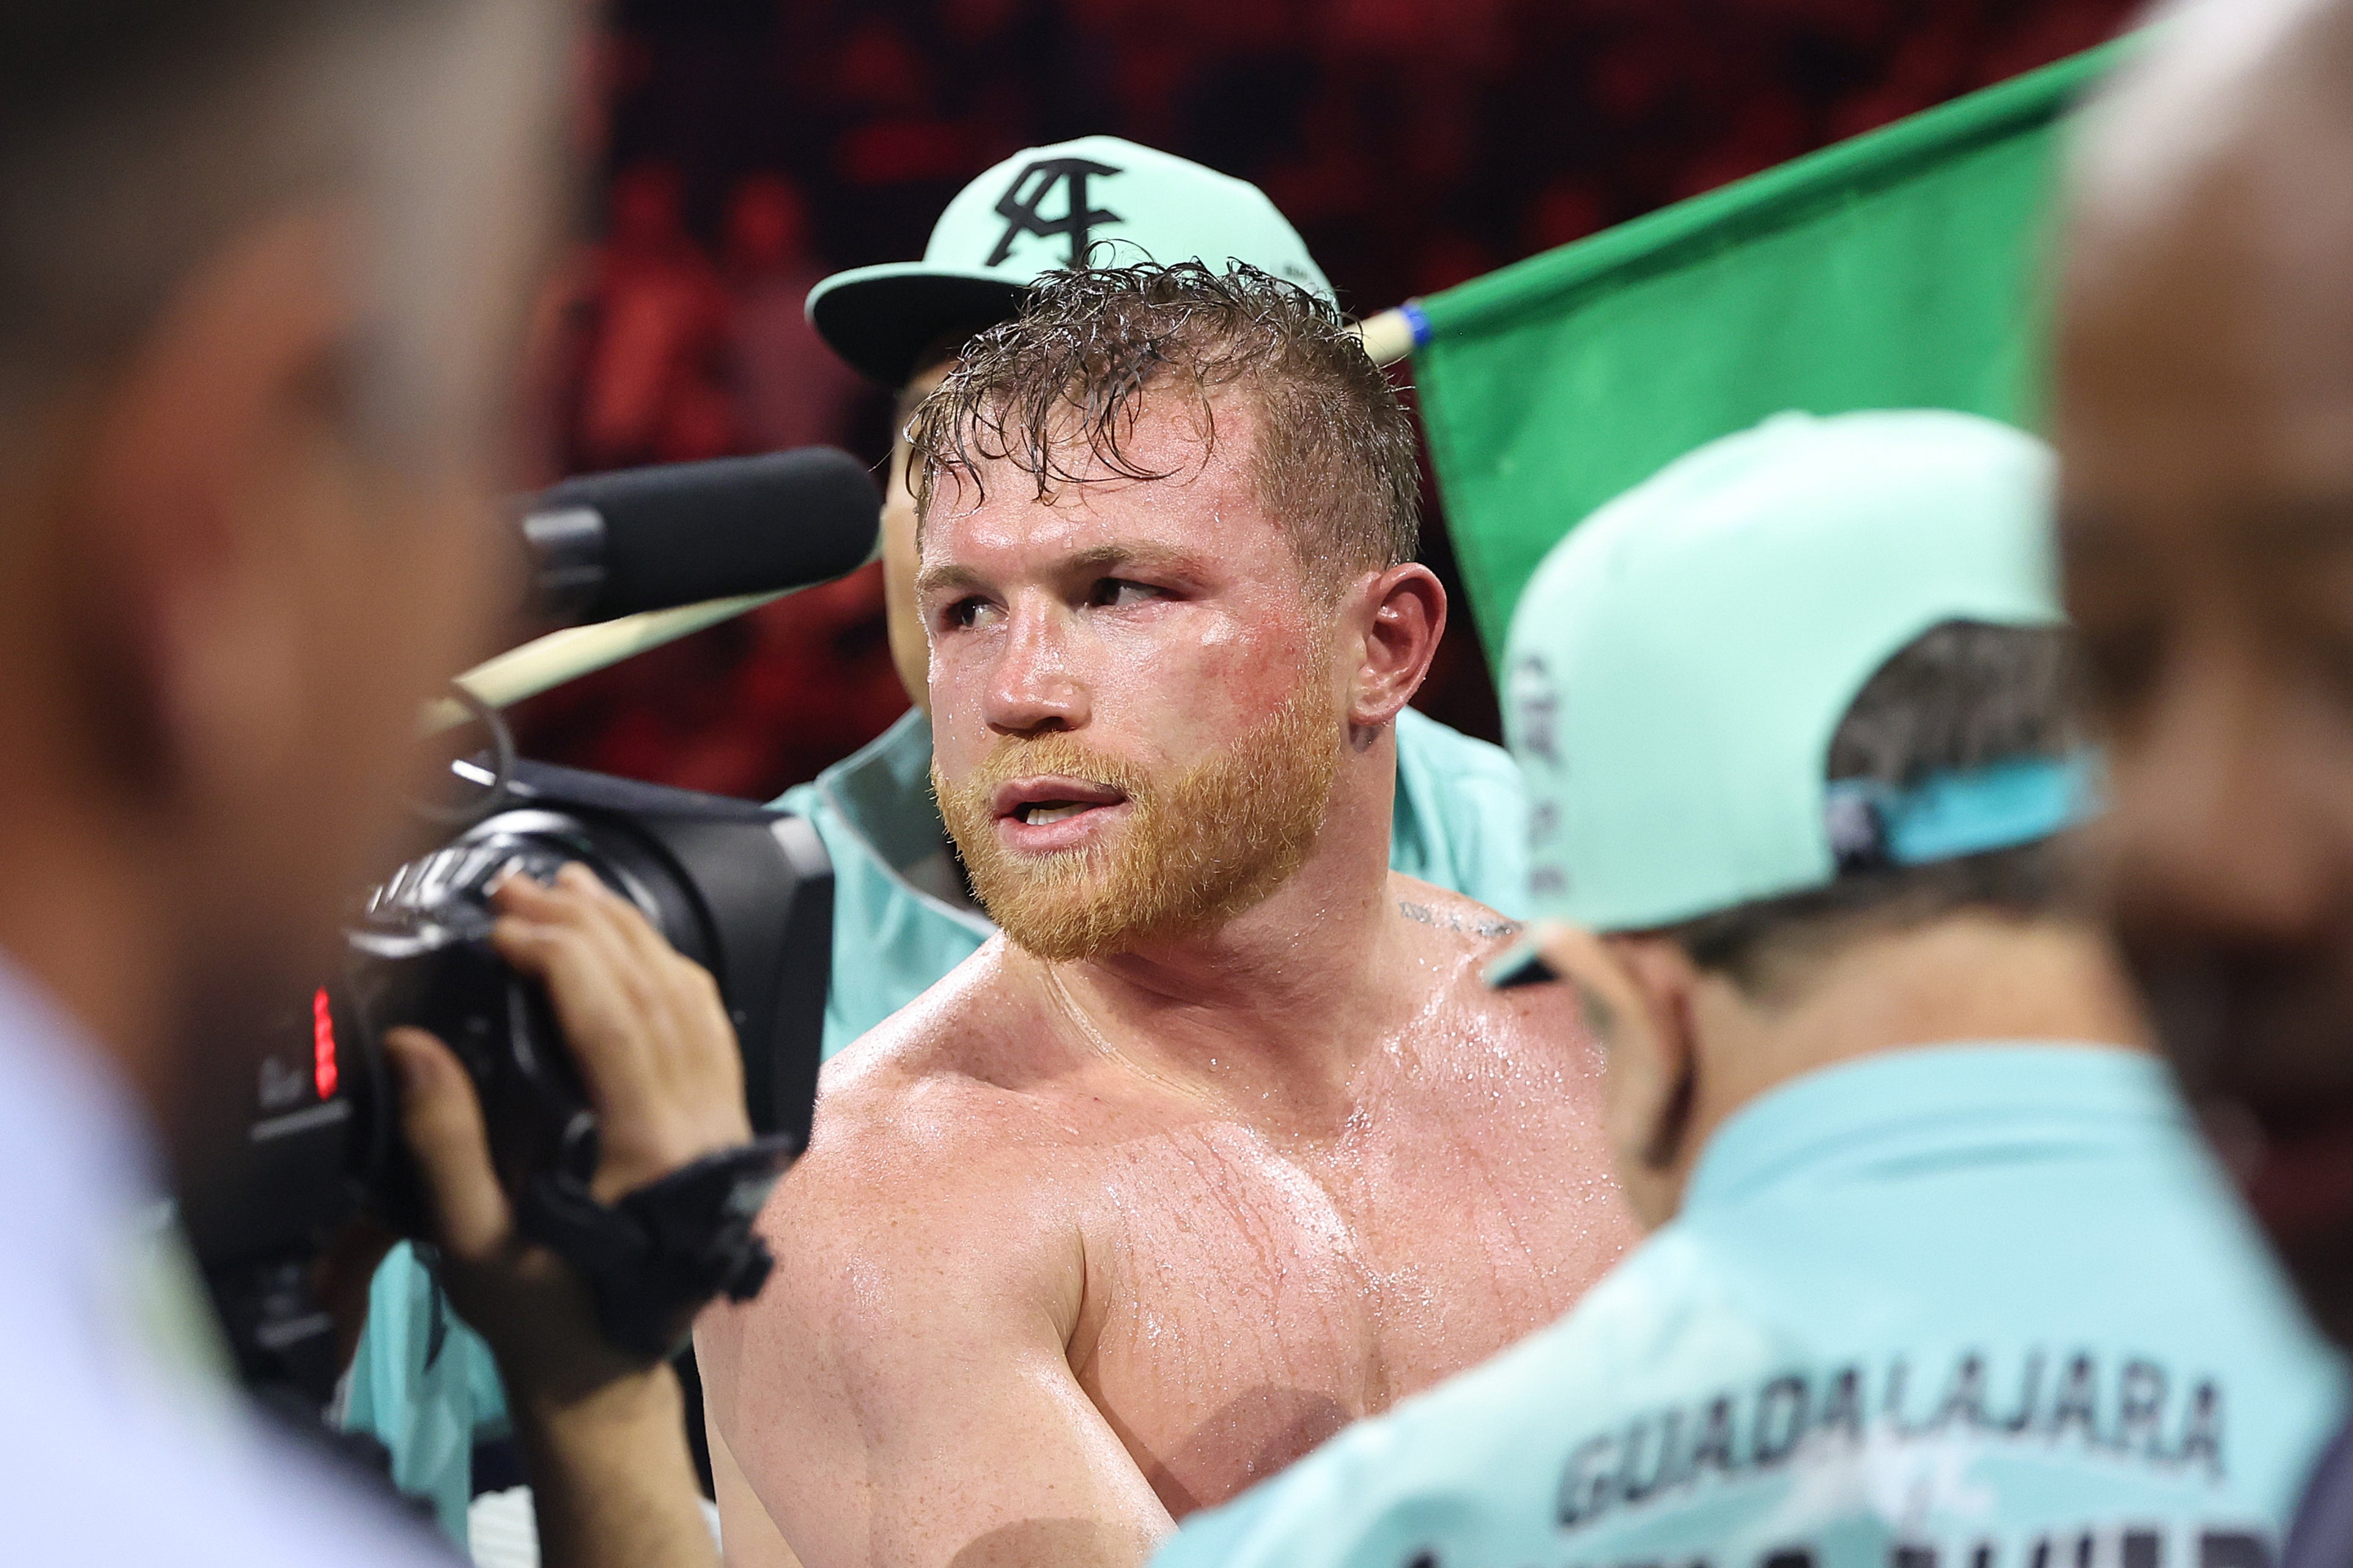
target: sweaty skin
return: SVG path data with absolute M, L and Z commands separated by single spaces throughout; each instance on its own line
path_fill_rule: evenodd
M 701 1330 L 727 1551 L 733 1565 L 1134 1564 L 1185 1513 L 1225 1500 L 1331 1435 L 1555 1320 L 1613 1262 L 1633 1235 L 1599 1128 L 1599 1065 L 1566 986 L 1495 994 L 1479 970 L 1511 928 L 1484 907 L 1387 870 L 1395 763 L 1389 722 L 1420 679 L 1444 620 L 1443 591 L 1416 564 L 1357 574 L 1334 605 L 1308 592 L 1297 558 L 1248 482 L 1251 408 L 1223 396 L 1206 457 L 1197 424 L 1146 404 L 1129 452 L 1170 479 L 1067 486 L 1042 500 L 1024 474 L 986 467 L 983 493 L 945 481 L 923 527 L 921 579 L 939 770 L 952 787 L 1005 739 L 1062 731 L 1158 778 L 1252 728 L 1305 681 L 1327 691 L 1341 758 L 1322 827 L 1300 868 L 1261 902 L 1209 931 L 1052 965 L 998 938 L 828 1068 L 813 1144 L 763 1216 L 778 1268 L 756 1302 L 707 1316 Z M 1055 823 L 1053 839 L 1124 830 L 1116 804 Z M 1040 836 L 1008 818 L 996 824 L 1015 849 Z

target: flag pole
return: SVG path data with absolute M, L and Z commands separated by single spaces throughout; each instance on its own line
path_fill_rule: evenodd
M 1351 325 L 1376 365 L 1385 367 L 1406 360 L 1417 347 L 1428 341 L 1429 328 L 1418 300 L 1409 300 L 1401 306 L 1391 308 Z
M 554 631 L 488 659 L 458 676 L 455 683 L 487 706 L 502 709 L 638 654 L 681 638 L 784 596 L 780 592 L 728 597 L 659 611 L 643 612 L 607 622 Z M 444 698 L 427 704 L 421 720 L 424 733 L 434 733 L 469 721 L 467 710 L 454 700 Z

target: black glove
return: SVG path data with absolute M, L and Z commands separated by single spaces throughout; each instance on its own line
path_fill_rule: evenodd
M 582 1179 L 567 1172 L 541 1173 L 529 1184 L 519 1209 L 520 1227 L 576 1268 L 592 1288 L 604 1332 L 622 1350 L 651 1360 L 669 1359 L 684 1348 L 694 1318 L 703 1306 L 723 1293 L 734 1302 L 752 1300 L 767 1279 L 774 1259 L 752 1226 L 775 1184 L 797 1152 L 797 1140 L 778 1135 L 708 1155 L 607 1205 L 596 1200 Z

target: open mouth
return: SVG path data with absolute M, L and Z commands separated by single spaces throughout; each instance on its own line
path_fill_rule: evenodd
M 1022 803 L 1013 814 L 1016 819 L 1027 825 L 1040 825 L 1067 819 L 1096 807 L 1093 803 L 1071 802 L 1047 802 Z
M 1093 781 L 1057 775 L 1017 779 L 1000 787 L 993 803 L 997 817 L 1024 839 L 1057 841 L 1086 829 L 1091 820 L 1113 814 L 1130 803 L 1124 792 Z

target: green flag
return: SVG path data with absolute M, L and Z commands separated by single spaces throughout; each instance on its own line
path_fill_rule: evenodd
M 2063 114 L 2130 40 L 2092 51 L 1442 293 L 1423 302 L 1428 336 L 1414 355 L 1421 410 L 1454 544 L 1486 649 L 1498 657 L 1521 589 L 1546 550 L 1594 509 L 1694 447 L 1788 407 L 1826 414 L 1876 407 L 1947 407 L 2031 424 L 2043 360 L 2042 245 Z

